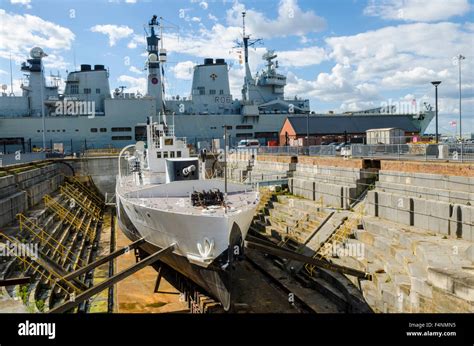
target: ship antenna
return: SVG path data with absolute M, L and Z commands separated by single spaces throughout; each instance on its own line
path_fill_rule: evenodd
M 247 94 L 249 87 L 250 83 L 253 79 L 250 70 L 248 59 L 248 48 L 252 46 L 261 41 L 261 39 L 254 39 L 250 40 L 250 35 L 246 35 L 246 28 L 245 21 L 246 13 L 244 10 L 242 13 L 242 24 L 243 42 L 237 45 L 244 48 L 245 79 L 244 82 L 244 87 L 245 93 L 243 90 L 243 100 L 246 101 L 247 99 Z
M 163 21 L 163 17 L 160 17 L 159 28 L 160 26 L 160 39 L 161 49 L 163 49 L 163 27 L 162 23 Z

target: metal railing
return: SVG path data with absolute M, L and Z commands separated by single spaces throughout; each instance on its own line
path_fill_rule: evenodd
M 466 143 L 451 143 L 447 144 L 380 144 L 368 145 L 356 144 L 351 146 L 351 151 L 352 157 L 375 157 L 405 160 L 432 160 L 457 161 L 461 162 L 468 161 L 474 161 L 474 144 Z
M 258 149 L 258 154 L 281 155 L 298 155 L 321 156 L 336 156 L 336 146 L 322 145 L 316 145 L 314 146 L 263 146 Z
M 257 154 L 266 155 L 298 156 L 296 155 L 334 157 L 338 156 L 358 158 L 382 158 L 402 160 L 434 160 L 466 162 L 474 161 L 474 143 L 445 143 L 435 144 L 419 143 L 397 144 L 353 144 L 342 148 L 334 145 L 319 145 L 306 147 L 300 146 L 288 146 L 260 147 Z

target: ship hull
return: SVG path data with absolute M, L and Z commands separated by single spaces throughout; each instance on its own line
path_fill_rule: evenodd
M 152 253 L 176 243 L 176 251 L 160 259 L 164 263 L 189 279 L 199 286 L 222 304 L 223 308 L 227 311 L 231 309 L 234 293 L 232 289 L 232 273 L 235 262 L 243 256 L 243 243 L 254 212 L 252 208 L 240 213 L 233 218 L 215 218 L 213 225 L 211 220 L 205 220 L 205 217 L 193 218 L 143 207 L 139 208 L 118 193 L 117 204 L 118 224 L 123 233 L 132 241 L 143 238 L 146 240 L 140 248 L 147 253 Z M 212 251 L 206 255 L 202 238 L 210 238 L 214 246 Z M 149 220 L 144 220 L 141 215 L 150 215 Z M 199 250 L 197 244 L 200 242 L 204 250 Z M 220 221 L 226 223 L 215 224 Z
M 162 262 L 192 281 L 220 302 L 226 311 L 231 310 L 233 298 L 235 293 L 232 290 L 232 276 L 233 266 L 229 266 L 226 270 L 217 269 L 220 263 L 226 261 L 228 254 L 224 253 L 211 264 L 210 268 L 203 268 L 190 262 L 186 257 L 172 253 L 160 258 L 158 262 Z M 129 229 L 118 218 L 118 224 L 122 232 L 132 241 L 140 239 L 140 235 Z M 152 254 L 162 249 L 149 242 L 145 241 L 139 248 L 147 254 Z M 159 265 L 153 264 L 156 269 Z

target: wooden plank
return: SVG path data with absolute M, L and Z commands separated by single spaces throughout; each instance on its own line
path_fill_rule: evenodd
M 128 246 L 121 249 L 115 251 L 110 254 L 95 261 L 64 276 L 63 279 L 65 280 L 69 280 L 73 278 L 77 277 L 115 258 L 123 254 L 128 251 L 133 249 L 137 247 L 144 242 L 143 238 L 132 243 Z
M 8 279 L 0 280 L 0 287 L 7 286 L 12 286 L 26 284 L 30 283 L 30 277 L 24 277 L 20 278 L 12 278 Z
M 360 271 L 355 269 L 334 264 L 303 255 L 277 247 L 264 241 L 248 236 L 245 242 L 246 247 L 250 248 L 269 254 L 310 264 L 333 271 L 340 272 L 344 274 L 350 275 L 364 279 L 371 280 L 372 278 L 371 274 Z M 254 243 L 253 239 L 257 239 Z

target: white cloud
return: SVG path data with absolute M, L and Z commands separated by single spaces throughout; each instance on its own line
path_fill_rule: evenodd
M 242 11 L 246 10 L 246 21 L 247 31 L 255 37 L 267 38 L 274 37 L 284 37 L 294 35 L 300 36 L 312 32 L 318 32 L 323 30 L 326 26 L 326 22 L 323 18 L 316 15 L 313 10 L 305 11 L 298 6 L 297 0 L 280 0 L 278 7 L 278 17 L 272 20 L 266 17 L 264 13 L 249 9 L 245 9 L 245 6 L 237 1 L 234 4 L 232 8 L 227 11 L 227 20 L 228 24 L 240 27 L 242 23 Z
M 44 49 L 47 54 L 52 55 L 59 55 L 61 51 L 70 49 L 75 38 L 74 34 L 70 29 L 42 19 L 39 17 L 27 14 L 23 15 L 8 13 L 4 10 L 0 8 L 0 21 L 3 25 L 0 25 L 0 58 L 10 59 L 10 53 L 13 60 L 17 63 L 24 61 L 27 55 L 29 56 L 29 51 L 33 46 L 38 46 Z
M 116 42 L 133 34 L 133 29 L 127 26 L 121 25 L 121 26 L 109 24 L 105 25 L 96 25 L 89 29 L 93 32 L 103 33 L 109 37 L 109 46 L 115 46 Z
M 208 8 L 208 3 L 205 1 L 201 1 L 199 4 L 199 5 L 202 9 L 207 10 Z
M 14 78 L 13 81 L 13 91 L 14 95 L 18 96 L 22 95 L 23 90 L 22 90 L 21 86 L 23 85 L 24 80 L 21 78 Z M 11 92 L 11 86 L 9 74 L 8 72 L 8 81 L 6 78 L 3 83 L 2 81 L 0 84 L 4 84 L 7 85 L 7 90 L 4 91 L 8 94 L 12 93 Z
M 218 18 L 212 14 L 210 13 L 209 12 L 208 17 L 209 19 L 214 21 L 217 22 L 218 20 Z
M 187 54 L 198 57 L 217 57 L 228 58 L 233 57 L 230 52 L 233 50 L 234 44 L 234 40 L 240 36 L 239 28 L 233 27 L 225 27 L 220 24 L 215 24 L 210 30 L 204 29 L 199 30 L 199 35 L 188 34 L 180 35 L 172 33 L 165 36 L 164 43 L 169 52 L 174 52 Z
M 353 73 L 351 69 L 340 64 L 337 64 L 332 68 L 331 73 L 321 73 L 313 80 L 306 80 L 298 77 L 289 71 L 287 78 L 288 84 L 285 91 L 286 95 L 291 97 L 295 95 L 313 98 L 327 102 L 343 101 L 347 103 L 364 100 L 368 100 L 377 96 L 377 89 L 373 85 L 366 83 L 354 84 Z
M 190 80 L 192 79 L 194 63 L 191 61 L 183 61 L 185 62 L 180 62 L 171 68 L 171 70 L 174 74 L 177 79 L 186 80 Z
M 144 77 L 134 77 L 126 75 L 122 75 L 117 78 L 117 81 L 123 83 L 127 87 L 125 91 L 126 92 L 131 93 L 135 93 L 140 92 L 143 96 L 146 92 L 147 84 L 147 79 Z
M 435 76 L 443 79 L 445 84 L 456 84 L 456 79 L 451 58 L 461 52 L 472 53 L 472 34 L 466 31 L 464 25 L 444 22 L 433 24 L 423 23 L 407 24 L 396 26 L 391 26 L 350 36 L 331 37 L 326 39 L 330 51 L 329 56 L 337 62 L 350 67 L 355 71 L 354 78 L 361 81 L 368 80 L 374 80 L 381 81 L 384 77 L 386 82 L 395 81 L 394 77 L 398 72 L 398 80 L 406 78 L 403 83 L 407 86 L 419 87 L 422 82 L 421 77 L 425 80 Z M 464 60 L 466 71 L 474 67 L 473 58 Z M 472 81 L 474 76 L 470 74 L 466 76 L 468 81 Z M 420 75 L 425 72 L 425 77 Z M 406 71 L 411 71 L 408 75 Z
M 409 70 L 401 71 L 396 71 L 395 74 L 387 76 L 382 79 L 382 84 L 386 86 L 397 88 L 425 84 L 429 85 L 430 81 L 436 80 L 441 78 L 444 73 L 445 77 L 447 74 L 447 70 L 441 71 L 438 73 L 431 69 L 428 69 L 424 67 L 419 66 Z
M 143 74 L 144 72 L 144 71 L 134 66 L 130 66 L 129 71 L 137 74 Z
M 316 46 L 289 51 L 281 51 L 277 52 L 279 60 L 283 65 L 288 66 L 301 67 L 320 64 L 320 63 L 328 58 L 326 53 L 324 49 Z
M 176 52 L 201 58 L 212 57 L 217 57 L 235 61 L 239 58 L 235 48 L 235 40 L 241 39 L 241 4 L 236 2 L 227 14 L 231 23 L 226 26 L 216 22 L 210 29 L 201 26 L 197 34 L 187 32 L 180 35 L 171 32 L 165 36 L 164 43 L 169 52 Z M 264 20 L 264 29 L 273 30 L 271 37 L 279 36 L 294 35 L 307 31 L 317 31 L 321 28 L 317 26 L 323 21 L 311 11 L 306 12 L 300 9 L 295 0 L 282 0 L 279 4 L 279 13 L 277 19 L 269 19 L 259 12 L 252 10 L 247 10 L 247 22 L 251 28 L 250 18 L 257 17 L 251 20 L 256 22 L 260 19 Z M 319 63 L 326 58 L 325 52 L 322 48 L 314 46 L 292 51 L 277 52 L 283 64 L 290 66 L 306 66 Z M 265 50 L 261 47 L 249 49 L 249 62 L 253 72 L 261 63 L 261 57 Z M 217 17 L 209 13 L 208 17 L 212 20 L 218 21 Z M 181 9 L 185 18 L 189 16 L 185 13 L 190 9 Z M 236 26 L 232 25 L 234 14 L 236 18 Z M 307 28 L 303 31 L 299 25 L 302 25 Z M 131 42 L 129 48 L 137 46 Z M 256 37 L 260 32 L 254 33 L 249 30 Z M 293 16 L 298 17 L 297 21 Z M 310 26 L 308 21 L 312 21 Z M 190 16 L 189 21 L 193 20 Z
M 48 56 L 43 59 L 45 69 L 46 68 L 48 68 L 54 70 L 54 71 L 59 70 L 65 70 L 72 64 L 66 61 L 65 61 L 63 57 L 59 55 L 53 54 L 49 54 Z
M 193 17 L 192 16 L 191 21 L 196 22 L 201 22 L 201 18 L 199 17 Z
M 127 47 L 131 49 L 134 49 L 138 47 L 138 46 L 143 47 L 145 47 L 146 43 L 146 41 L 145 37 L 141 35 L 133 34 L 131 41 L 127 44 Z
M 10 3 L 13 4 L 17 4 L 22 5 L 29 9 L 30 9 L 33 7 L 29 4 L 31 4 L 31 0 L 10 0 Z
M 235 98 L 241 98 L 241 91 L 244 78 L 245 74 L 245 71 L 243 67 L 239 65 L 237 65 L 229 70 L 229 81 L 231 93 L 234 99 Z
M 386 19 L 390 19 L 406 21 L 435 21 L 447 19 L 454 16 L 460 16 L 469 12 L 471 6 L 467 0 L 387 0 L 371 0 L 368 5 L 364 10 L 364 14 L 372 16 L 378 16 Z
M 463 61 L 463 103 L 464 114 L 474 114 L 474 74 L 470 73 L 474 68 L 472 49 L 472 23 L 461 24 L 451 23 L 417 23 L 386 27 L 349 36 L 330 37 L 326 39 L 325 51 L 329 59 L 334 61 L 335 65 L 330 73 L 320 73 L 312 78 L 308 77 L 300 78 L 289 72 L 288 77 L 288 85 L 285 91 L 287 96 L 297 95 L 307 97 L 317 102 L 340 103 L 340 110 L 352 110 L 380 106 L 380 102 L 386 100 L 401 89 L 410 90 L 414 96 L 430 95 L 428 102 L 433 103 L 434 92 L 430 81 L 441 79 L 440 98 L 444 105 L 439 111 L 447 115 L 456 111 L 458 73 L 457 66 L 453 65 L 452 57 L 461 52 L 468 58 Z

